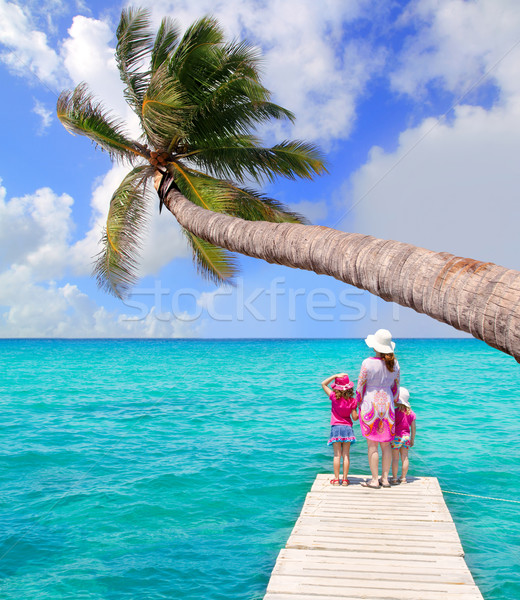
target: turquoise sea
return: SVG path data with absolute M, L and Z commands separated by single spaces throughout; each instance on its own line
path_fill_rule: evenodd
M 368 350 L 362 340 L 1 340 L 0 345 L 1 434 L 0 471 L 0 599 L 113 599 L 261 599 L 278 552 L 284 546 L 316 473 L 332 471 L 331 449 L 326 446 L 330 408 L 319 382 L 328 375 L 344 369 L 354 378 Z M 398 339 L 397 355 L 417 418 L 417 438 L 411 461 L 411 475 L 437 475 L 443 490 L 470 495 L 444 494 L 456 524 L 470 569 L 486 600 L 520 599 L 520 504 L 474 496 L 520 500 L 519 404 L 520 366 L 512 359 L 474 340 L 420 340 Z M 352 472 L 369 472 L 363 440 L 352 448 Z

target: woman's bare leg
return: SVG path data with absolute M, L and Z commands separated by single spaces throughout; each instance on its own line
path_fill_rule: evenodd
M 378 472 L 379 460 L 378 445 L 379 443 L 375 441 L 367 439 L 368 451 L 368 460 L 371 473 L 372 477 L 370 484 L 375 486 L 379 485 Z
M 382 484 L 387 485 L 389 484 L 388 477 L 392 460 L 392 454 L 390 444 L 390 442 L 381 442 L 382 456 Z

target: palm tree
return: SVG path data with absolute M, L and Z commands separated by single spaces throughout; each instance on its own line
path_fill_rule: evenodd
M 133 167 L 112 197 L 100 254 L 94 268 L 100 286 L 122 298 L 137 279 L 138 254 L 149 202 L 149 182 L 152 178 L 159 197 L 159 211 L 163 205 L 176 217 L 191 246 L 199 272 L 216 282 L 229 281 L 236 272 L 232 251 L 271 262 L 328 275 L 449 324 L 515 357 L 520 363 L 520 316 L 519 311 L 520 273 L 496 265 L 435 252 L 399 242 L 303 224 L 302 218 L 271 198 L 248 188 L 247 181 L 271 180 L 277 176 L 310 178 L 325 171 L 323 159 L 317 147 L 300 141 L 287 141 L 266 149 L 251 133 L 254 127 L 272 119 L 293 119 L 292 113 L 271 102 L 269 93 L 259 81 L 259 56 L 251 46 L 242 42 L 227 43 L 217 23 L 211 17 L 198 20 L 181 37 L 171 19 L 163 19 L 155 36 L 149 31 L 150 15 L 144 10 L 124 9 L 118 28 L 116 58 L 128 102 L 138 116 L 143 136 L 138 142 L 129 138 L 121 123 L 112 117 L 93 98 L 84 84 L 61 94 L 57 107 L 58 117 L 69 131 L 87 136 L 116 159 L 130 162 Z

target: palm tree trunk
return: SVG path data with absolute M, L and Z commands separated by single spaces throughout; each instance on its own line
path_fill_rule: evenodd
M 174 189 L 165 194 L 164 203 L 183 227 L 204 240 L 228 250 L 274 263 L 324 274 L 421 313 L 466 332 L 520 361 L 520 272 L 504 268 L 493 263 L 458 257 L 448 253 L 431 251 L 398 241 L 378 239 L 368 235 L 343 232 L 326 227 L 285 223 L 255 222 L 212 212 L 195 205 Z

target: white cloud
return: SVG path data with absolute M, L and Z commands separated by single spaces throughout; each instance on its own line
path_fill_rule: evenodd
M 128 118 L 135 127 L 135 120 L 123 97 L 123 86 L 118 73 L 114 53 L 115 48 L 112 44 L 115 32 L 107 22 L 79 15 L 74 17 L 67 36 L 62 41 L 58 50 L 51 46 L 46 34 L 36 28 L 32 22 L 27 5 L 22 9 L 16 4 L 0 0 L 0 43 L 7 47 L 0 57 L 15 74 L 31 79 L 36 75 L 42 83 L 57 93 L 66 87 L 73 87 L 83 81 L 87 82 L 94 95 L 101 100 L 105 106 L 119 116 Z M 41 105 L 34 109 L 44 119 Z
M 503 95 L 517 94 L 520 90 L 520 49 L 518 35 L 520 28 L 520 4 L 515 0 L 478 0 L 470 2 L 462 0 L 417 0 L 408 7 L 405 20 L 406 24 L 413 24 L 417 29 L 417 33 L 408 39 L 398 61 L 398 66 L 391 78 L 394 89 L 413 95 L 422 92 L 428 83 L 434 82 L 457 94 L 470 88 L 483 76 L 499 85 Z
M 30 18 L 23 9 L 16 4 L 0 0 L 0 43 L 4 44 L 8 49 L 2 53 L 0 57 L 14 73 L 27 76 L 27 71 L 31 72 L 44 83 L 53 86 L 58 86 L 61 79 L 59 70 L 60 64 L 60 59 L 56 51 L 48 45 L 47 36 L 42 32 L 32 28 Z
M 431 249 L 496 263 L 520 270 L 517 224 L 520 220 L 520 205 L 517 198 L 520 181 L 517 157 L 520 152 L 520 45 L 515 46 L 520 25 L 520 4 L 509 0 L 499 3 L 488 0 L 465 2 L 458 0 L 419 0 L 411 5 L 410 14 L 413 19 L 422 19 L 422 26 L 408 43 L 402 58 L 402 65 L 393 78 L 396 88 L 416 96 L 432 80 L 457 93 L 489 68 L 499 94 L 496 104 L 489 109 L 465 105 L 456 107 L 448 123 L 429 119 L 400 134 L 398 148 L 390 153 L 374 147 L 366 164 L 351 177 L 350 201 L 357 205 L 354 209 L 356 229 L 361 232 L 411 243 Z
M 204 322 L 194 322 L 182 314 L 169 320 L 155 318 L 155 308 L 136 319 L 135 315 L 118 314 L 98 305 L 76 286 L 66 282 L 59 285 L 57 281 L 67 278 L 71 271 L 85 275 L 90 273 L 92 258 L 97 252 L 98 227 L 102 219 L 100 212 L 107 204 L 111 194 L 106 186 L 118 184 L 120 174 L 116 167 L 102 181 L 93 195 L 93 208 L 98 217 L 85 238 L 73 244 L 71 240 L 75 225 L 72 219 L 72 198 L 65 194 L 59 196 L 48 188 L 39 189 L 33 194 L 7 200 L 6 189 L 0 185 L 0 246 L 2 250 L 0 265 L 0 306 L 5 307 L 0 319 L 0 337 L 187 337 L 199 334 Z M 143 255 L 147 269 L 156 269 L 180 254 L 188 252 L 180 242 L 180 232 L 173 226 L 173 220 L 152 218 L 150 229 L 153 237 L 145 246 Z
M 32 277 L 38 281 L 50 278 L 58 278 L 62 276 L 68 262 L 67 254 L 69 240 L 74 226 L 71 217 L 72 198 L 66 194 L 58 196 L 48 188 L 39 189 L 34 194 L 6 201 L 6 189 L 0 186 L 0 246 L 3 250 L 0 268 L 17 267 L 23 265 L 30 270 Z
M 42 103 L 35 99 L 35 103 L 33 108 L 33 112 L 38 115 L 41 119 L 40 126 L 38 130 L 38 135 L 41 135 L 47 131 L 51 124 L 53 116 L 53 112 L 47 109 Z
M 107 22 L 82 16 L 75 16 L 71 26 L 68 31 L 69 36 L 64 40 L 61 53 L 64 66 L 74 86 L 85 80 L 96 98 L 102 101 L 104 106 L 113 111 L 119 116 L 125 117 L 130 112 L 123 96 L 123 85 L 120 79 L 114 55 L 115 47 L 110 45 L 113 40 L 115 32 Z
M 356 230 L 379 237 L 399 240 L 438 251 L 444 251 L 471 258 L 498 263 L 510 268 L 520 269 L 517 226 L 520 221 L 520 204 L 518 200 L 520 177 L 517 158 L 520 153 L 520 109 L 514 104 L 506 108 L 498 107 L 490 111 L 477 107 L 462 106 L 456 109 L 454 123 L 437 125 L 433 119 L 426 120 L 418 127 L 404 132 L 400 137 L 399 146 L 395 152 L 386 153 L 377 148 L 373 148 L 368 162 L 352 178 L 352 201 L 360 203 L 354 208 Z
M 0 337 L 68 337 L 85 338 L 108 337 L 152 337 L 156 338 L 189 337 L 199 335 L 204 326 L 204 322 L 194 323 L 189 320 L 186 315 L 179 315 L 179 319 L 156 319 L 154 307 L 143 318 L 136 319 L 134 315 L 120 314 L 109 311 L 95 303 L 75 285 L 67 283 L 61 287 L 51 284 L 36 285 L 31 279 L 27 269 L 20 268 L 10 277 L 0 273 L 0 286 L 9 285 L 18 297 L 0 317 Z M 5 305 L 8 299 L 2 294 L 0 298 L 0 305 Z

